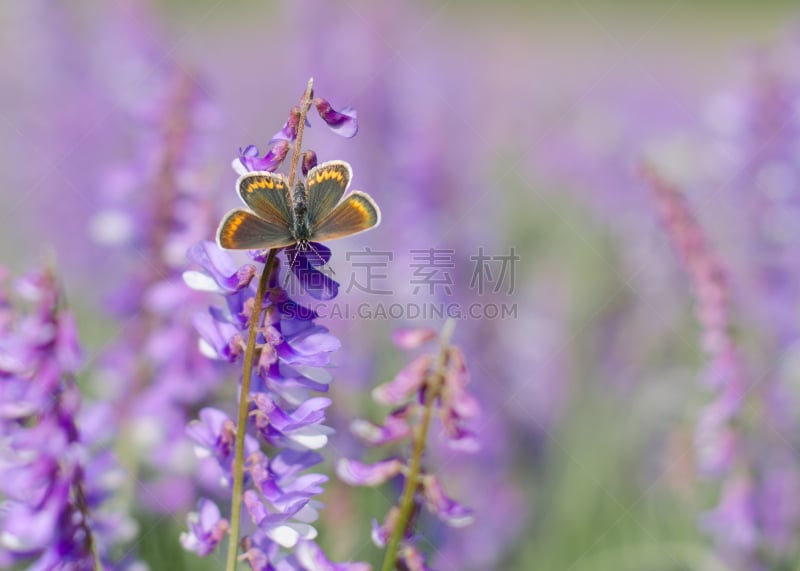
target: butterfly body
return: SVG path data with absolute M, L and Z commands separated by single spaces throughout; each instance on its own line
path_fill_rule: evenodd
M 305 249 L 310 239 L 310 233 L 307 202 L 305 186 L 301 181 L 295 187 L 293 197 L 293 228 L 292 232 L 297 244 L 300 244 L 301 248 Z
M 354 190 L 344 197 L 352 177 L 352 168 L 345 161 L 330 161 L 316 166 L 308 172 L 305 183 L 299 182 L 290 194 L 286 179 L 282 175 L 265 171 L 253 171 L 242 175 L 237 182 L 237 191 L 248 209 L 235 209 L 226 214 L 219 226 L 217 240 L 220 246 L 227 249 L 259 249 L 280 248 L 295 244 L 305 249 L 309 242 L 322 242 L 355 234 L 376 227 L 380 221 L 380 210 L 372 198 L 366 193 Z

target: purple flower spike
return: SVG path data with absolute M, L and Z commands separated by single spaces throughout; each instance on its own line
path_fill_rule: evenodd
M 206 499 L 200 499 L 197 511 L 188 514 L 187 519 L 189 531 L 180 534 L 180 542 L 184 548 L 201 556 L 206 556 L 213 552 L 226 534 L 229 526 L 228 521 L 222 518 L 219 509 L 215 503 Z
M 0 450 L 0 566 L 6 568 L 49 569 L 61 568 L 78 569 L 94 568 L 95 554 L 105 568 L 112 568 L 110 553 L 131 537 L 128 532 L 134 524 L 105 502 L 113 496 L 120 473 L 106 438 L 113 429 L 113 423 L 103 426 L 103 440 L 97 437 L 91 421 L 99 409 L 81 410 L 80 394 L 73 380 L 81 355 L 74 317 L 61 309 L 60 290 L 52 271 L 42 271 L 20 281 L 14 292 L 0 292 Z
M 319 97 L 314 99 L 314 103 L 321 117 L 335 133 L 347 138 L 351 138 L 357 134 L 358 130 L 357 115 L 356 110 L 351 107 L 346 107 L 339 111 L 334 110 L 327 100 Z
M 187 432 L 198 445 L 198 453 L 215 458 L 218 464 L 208 463 L 213 470 L 221 469 L 217 482 L 229 490 L 234 479 L 244 475 L 242 500 L 250 519 L 240 545 L 244 549 L 239 559 L 247 562 L 253 571 L 367 571 L 368 565 L 331 563 L 312 541 L 318 533 L 312 524 L 319 518 L 320 502 L 314 498 L 322 492 L 327 476 L 309 471 L 323 460 L 314 450 L 324 447 L 333 430 L 325 425 L 325 409 L 331 405 L 330 399 L 312 396 L 312 391 L 327 392 L 332 375 L 326 370 L 332 353 L 341 343 L 316 321 L 317 313 L 295 302 L 282 284 L 280 269 L 283 258 L 271 258 L 268 251 L 249 250 L 249 256 L 258 264 L 275 261 L 265 278 L 267 287 L 262 299 L 256 299 L 255 267 L 248 265 L 237 269 L 226 252 L 214 243 L 201 243 L 193 249 L 189 257 L 205 271 L 187 272 L 184 278 L 193 288 L 221 295 L 219 303 L 195 315 L 194 324 L 201 337 L 201 353 L 213 359 L 243 362 L 239 357 L 248 348 L 244 340 L 254 339 L 252 370 L 238 372 L 250 378 L 249 392 L 240 390 L 240 403 L 247 407 L 247 423 L 237 427 L 222 411 L 204 408 Z M 286 260 L 301 287 L 316 299 L 333 299 L 340 285 L 320 271 L 332 256 L 329 248 L 313 242 L 308 249 L 285 248 Z M 295 106 L 283 128 L 273 138 L 270 152 L 261 158 L 255 146 L 244 148 L 233 164 L 240 175 L 255 169 L 275 171 L 298 136 L 302 108 Z M 211 551 L 218 542 L 202 527 L 187 538 L 185 546 L 204 555 Z M 244 433 L 244 463 L 233 465 L 236 440 Z M 307 150 L 302 156 L 304 172 L 316 165 L 316 154 Z M 209 473 L 205 480 L 211 484 L 217 473 Z M 301 102 L 305 110 L 310 101 L 305 97 Z M 262 449 L 262 445 L 269 446 L 269 456 Z M 240 533 L 231 529 L 232 538 Z M 231 547 L 240 543 L 234 538 Z
M 346 459 L 342 459 L 337 463 L 336 472 L 338 477 L 343 481 L 351 485 L 358 486 L 368 486 L 373 487 L 381 484 L 402 472 L 404 465 L 400 460 L 396 459 L 387 460 L 373 464 L 365 464 L 354 460 Z
M 275 172 L 287 156 L 290 148 L 290 142 L 287 140 L 278 140 L 263 157 L 259 157 L 259 149 L 254 145 L 250 145 L 243 150 L 240 149 L 239 156 L 233 161 L 232 166 L 234 170 L 240 175 L 252 171 L 264 171 Z
M 393 380 L 374 389 L 373 398 L 380 403 L 398 406 L 387 417 L 382 427 L 361 419 L 350 425 L 353 432 L 370 445 L 381 445 L 408 439 L 410 448 L 417 452 L 426 448 L 429 436 L 429 419 L 433 413 L 439 416 L 450 446 L 474 451 L 479 448 L 477 438 L 463 425 L 479 413 L 478 403 L 466 390 L 469 377 L 461 351 L 448 343 L 453 329 L 453 321 L 448 320 L 441 336 L 426 329 L 402 331 L 395 335 L 395 342 L 400 346 L 413 348 L 437 338 L 442 339 L 438 355 L 420 355 L 404 368 Z M 427 569 L 424 558 L 414 545 L 416 513 L 424 506 L 449 527 L 462 527 L 473 523 L 473 512 L 446 495 L 438 478 L 426 472 L 415 456 L 413 460 L 392 458 L 373 464 L 366 464 L 353 460 L 340 460 L 335 469 L 339 478 L 350 485 L 377 486 L 398 475 L 405 479 L 399 503 L 391 508 L 382 526 L 373 523 L 372 538 L 374 543 L 383 548 L 391 537 L 391 546 L 399 540 L 400 550 L 389 555 L 388 565 L 406 569 Z

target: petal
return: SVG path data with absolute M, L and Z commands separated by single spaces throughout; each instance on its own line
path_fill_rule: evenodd
M 285 159 L 288 153 L 290 146 L 289 142 L 285 140 L 281 140 L 276 142 L 264 156 L 259 159 L 257 147 L 250 145 L 243 151 L 240 150 L 240 155 L 237 161 L 244 167 L 245 171 L 265 171 L 274 172 Z M 234 163 L 234 170 L 238 170 Z
M 433 328 L 407 328 L 394 331 L 392 335 L 392 342 L 398 347 L 404 349 L 416 349 L 438 337 L 438 333 Z
M 387 460 L 373 464 L 367 464 L 348 459 L 340 459 L 336 467 L 336 472 L 338 477 L 347 484 L 355 486 L 376 486 L 381 484 L 400 473 L 405 465 L 399 459 L 393 459 Z
M 375 388 L 372 392 L 373 398 L 378 402 L 384 404 L 397 405 L 402 404 L 417 391 L 423 386 L 432 364 L 432 358 L 428 355 L 422 355 L 414 360 L 398 373 L 396 377 L 391 381 Z
M 429 567 L 427 567 L 424 557 L 414 545 L 408 544 L 404 544 L 399 554 L 399 558 L 404 564 L 406 571 L 431 571 Z
M 188 532 L 184 532 L 180 536 L 181 543 L 185 549 L 196 552 L 200 556 L 210 555 L 228 532 L 228 521 L 221 518 L 219 509 L 212 501 L 202 498 L 198 503 L 198 511 L 190 513 L 187 517 Z
M 452 527 L 463 527 L 471 524 L 474 520 L 474 518 L 472 510 L 450 498 L 446 495 L 442 486 L 438 479 L 432 475 L 426 475 L 422 479 L 423 496 L 428 509 L 441 520 Z
M 246 490 L 242 497 L 242 501 L 251 517 L 254 524 L 260 525 L 269 514 L 268 510 L 261 501 L 255 491 L 251 490 Z
M 398 441 L 408 437 L 411 433 L 411 428 L 408 422 L 409 407 L 404 407 L 395 411 L 388 415 L 382 426 L 370 422 L 362 419 L 356 419 L 350 426 L 352 432 L 363 441 L 372 446 L 378 446 Z
M 311 150 L 308 150 L 303 153 L 302 166 L 302 171 L 304 176 L 313 168 L 317 165 L 317 156 L 315 152 Z
M 318 97 L 314 99 L 314 103 L 321 117 L 335 133 L 348 138 L 355 136 L 358 130 L 357 115 L 356 110 L 350 107 L 346 107 L 339 111 L 334 110 L 327 100 Z
M 297 546 L 295 552 L 298 561 L 302 567 L 303 571 L 370 571 L 371 567 L 368 564 L 359 562 L 351 563 L 332 563 L 326 556 L 322 549 L 315 543 L 311 541 L 300 541 Z
M 317 532 L 315 528 L 307 524 L 295 523 L 290 524 L 281 525 L 266 531 L 265 534 L 271 539 L 280 545 L 288 549 L 293 549 L 300 539 L 311 540 L 317 536 Z
M 303 289 L 316 300 L 327 301 L 334 298 L 338 295 L 339 283 L 317 268 L 323 266 L 330 260 L 331 250 L 322 244 L 312 242 L 307 249 L 303 250 L 296 245 L 286 248 L 286 253 L 292 272 Z
M 257 269 L 251 265 L 247 265 L 237 268 L 229 254 L 220 248 L 216 243 L 208 241 L 201 241 L 189 250 L 188 257 L 191 261 L 201 266 L 210 276 L 218 286 L 217 292 L 235 293 L 247 287 L 255 275 Z M 197 278 L 189 273 L 187 284 L 191 287 L 193 283 L 197 283 Z M 207 282 L 198 282 L 205 292 L 210 290 Z M 184 282 L 188 278 L 184 276 Z
M 280 131 L 275 134 L 270 141 L 270 144 L 281 141 L 292 142 L 297 138 L 297 134 L 300 118 L 300 109 L 296 106 L 291 109 L 291 110 L 286 122 Z

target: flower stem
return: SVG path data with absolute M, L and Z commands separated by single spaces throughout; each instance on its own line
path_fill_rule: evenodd
M 414 506 L 414 497 L 418 488 L 421 471 L 422 458 L 427 440 L 427 436 L 432 419 L 434 404 L 440 393 L 446 373 L 450 341 L 456 323 L 449 318 L 444 324 L 440 337 L 440 350 L 438 363 L 436 369 L 429 377 L 426 383 L 423 417 L 414 438 L 412 457 L 401 498 L 400 511 L 390 539 L 381 569 L 383 571 L 391 571 L 396 568 L 398 553 L 401 541 L 406 534 L 407 529 Z
M 249 400 L 250 386 L 254 362 L 256 340 L 268 281 L 277 253 L 278 249 L 271 249 L 261 274 L 252 311 L 246 348 L 245 353 L 238 411 L 233 472 L 233 485 L 229 543 L 227 556 L 226 571 L 235 571 L 237 563 L 243 489 L 244 469 L 244 447 Z
M 226 565 L 226 571 L 236 571 L 241 518 L 244 472 L 244 445 L 248 412 L 248 400 L 255 354 L 256 339 L 268 281 L 278 250 L 271 249 L 261 274 L 258 285 L 250 322 L 247 343 L 245 351 L 242 380 L 239 401 L 235 455 L 233 469 L 233 484 L 230 532 Z M 301 153 L 303 135 L 307 114 L 312 104 L 313 92 L 313 79 L 310 79 L 300 105 L 298 129 L 292 155 L 288 185 L 290 190 L 294 182 Z
M 76 504 L 83 517 L 82 526 L 87 536 L 87 541 L 93 561 L 93 571 L 103 571 L 102 563 L 98 549 L 95 540 L 94 535 L 88 524 L 89 514 L 89 509 L 82 481 L 77 484 L 75 491 L 76 499 Z M 82 472 L 80 477 L 83 478 Z
M 302 142 L 306 119 L 309 110 L 312 104 L 313 92 L 313 78 L 310 78 L 305 92 L 300 105 L 299 121 L 297 129 L 297 136 L 294 144 L 292 157 L 290 165 L 290 171 L 288 181 L 288 185 L 291 193 L 296 176 L 296 174 L 302 148 Z

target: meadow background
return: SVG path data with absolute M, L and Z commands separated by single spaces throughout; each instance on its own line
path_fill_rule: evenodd
M 179 247 L 160 252 L 140 233 L 151 216 L 182 205 L 158 203 L 158 189 L 146 174 L 165 147 L 169 126 L 189 105 L 170 91 L 177 82 L 191 92 L 191 131 L 180 144 L 192 169 L 176 179 L 203 206 L 187 214 L 193 240 L 211 239 L 218 216 L 237 204 L 230 165 L 241 146 L 266 144 L 313 75 L 317 92 L 335 105 L 358 109 L 359 134 L 343 140 L 313 121 L 306 141 L 322 160 L 343 159 L 354 165 L 353 187 L 368 191 L 382 207 L 383 223 L 377 230 L 332 244 L 332 266 L 344 288 L 359 269 L 345 254 L 369 248 L 394 255 L 381 284 L 391 296 L 342 291 L 339 305 L 446 302 L 514 305 L 516 318 L 458 320 L 455 339 L 465 351 L 483 414 L 477 426 L 483 445 L 477 456 L 435 449 L 429 457 L 455 497 L 477 510 L 473 526 L 454 531 L 423 521 L 435 570 L 790 570 L 800 565 L 800 468 L 798 461 L 800 374 L 800 16 L 794 2 L 573 0 L 488 3 L 447 0 L 425 2 L 184 0 L 162 1 L 10 1 L 0 4 L 0 261 L 15 274 L 53 259 L 79 325 L 86 356 L 80 380 L 87 402 L 115 394 L 107 358 L 138 327 L 131 301 L 154 270 L 177 273 L 190 266 Z M 392 330 L 407 325 L 441 326 L 441 320 L 333 319 L 322 320 L 339 338 L 329 421 L 338 429 L 325 453 L 328 463 L 364 452 L 346 428 L 355 416 L 379 417 L 368 390 L 400 369 L 404 357 L 389 343 Z M 370 518 L 382 518 L 398 488 L 352 489 L 332 479 L 323 498 L 329 506 L 320 524 L 321 542 L 333 558 L 379 562 L 380 552 L 369 543 Z M 218 569 L 219 561 L 183 553 L 177 539 L 193 499 L 159 512 L 142 499 L 156 494 L 131 459 L 128 502 L 138 519 L 140 531 L 132 544 L 151 569 Z M 651 185 L 640 173 L 645 161 L 681 191 L 726 276 L 721 310 L 674 245 Z M 469 283 L 480 247 L 489 255 L 519 254 L 513 290 L 477 292 Z M 414 291 L 414 249 L 452 250 L 452 290 Z M 729 415 L 709 408 L 725 390 L 726 366 L 744 370 L 747 388 Z M 739 359 L 721 363 L 712 312 L 722 311 Z M 735 456 L 733 469 L 704 474 L 702 456 Z M 166 350 L 194 350 L 193 338 L 165 339 Z M 135 438 L 116 443 L 121 458 L 135 456 Z M 233 399 L 230 385 L 205 397 L 209 402 Z

